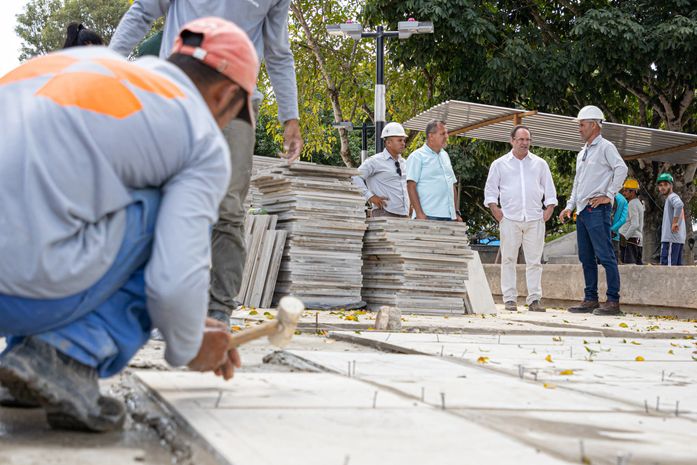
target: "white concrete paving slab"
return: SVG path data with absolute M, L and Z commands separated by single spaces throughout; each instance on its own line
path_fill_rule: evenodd
M 504 431 L 514 436 L 522 438 L 528 443 L 546 450 L 551 449 L 559 456 L 574 463 L 604 464 L 609 465 L 621 464 L 636 465 L 695 465 L 697 454 L 695 444 L 696 436 L 693 422 L 682 418 L 672 418 L 626 413 L 589 412 L 582 415 L 540 411 L 510 412 L 480 411 L 481 417 L 497 425 Z M 469 419 L 473 419 L 471 411 L 456 411 Z M 581 450 L 587 461 L 582 461 Z
M 593 411 L 607 412 L 614 411 L 643 411 L 643 406 L 627 404 L 607 399 L 571 392 L 561 394 L 557 391 L 545 389 L 543 383 L 511 376 L 481 367 L 455 364 L 443 359 L 417 355 L 388 354 L 371 352 L 345 353 L 291 350 L 286 352 L 314 364 L 340 373 L 355 362 L 355 378 L 391 388 L 436 407 L 442 407 L 444 401 L 447 408 L 496 409 L 519 410 L 570 411 L 582 412 Z M 445 394 L 444 400 L 440 394 Z
M 627 372 L 635 377 L 623 376 L 622 364 L 614 363 L 614 378 L 610 376 L 613 372 L 606 370 L 605 379 L 577 382 L 570 376 L 557 375 L 557 379 L 547 379 L 547 373 L 540 373 L 537 382 L 529 378 L 521 379 L 511 373 L 492 371 L 486 367 L 452 362 L 452 358 L 438 358 L 413 355 L 374 353 L 331 353 L 311 351 L 287 351 L 293 355 L 339 373 L 342 366 L 356 361 L 356 377 L 377 386 L 401 392 L 412 398 L 507 434 L 553 455 L 580 462 L 579 441 L 584 441 L 589 463 L 616 463 L 617 456 L 633 456 L 631 463 L 648 464 L 694 464 L 696 434 L 693 415 L 684 410 L 677 416 L 670 408 L 676 407 L 672 399 L 677 395 L 682 396 L 681 404 L 695 405 L 694 389 L 685 389 L 685 382 L 652 380 L 645 379 L 647 364 L 635 363 Z M 658 412 L 653 401 L 645 407 L 643 401 L 650 392 L 660 392 Z M 589 373 L 603 363 L 577 362 L 586 364 Z
M 476 424 L 466 419 L 360 381 L 333 374 L 283 373 L 239 373 L 231 383 L 194 373 L 142 373 L 136 376 L 154 392 L 229 463 L 239 465 L 289 464 L 308 465 L 346 464 L 385 465 L 437 464 L 441 465 L 522 464 L 558 465 L 571 463 L 543 453 L 512 438 Z M 226 403 L 215 407 L 221 389 L 225 391 Z M 364 406 L 368 391 L 371 405 L 377 391 L 375 408 Z M 346 396 L 338 405 L 328 405 L 326 401 Z

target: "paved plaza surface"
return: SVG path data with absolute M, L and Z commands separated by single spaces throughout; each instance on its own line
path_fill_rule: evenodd
M 283 352 L 259 340 L 241 348 L 244 366 L 230 383 L 211 376 L 170 368 L 161 360 L 163 344 L 152 340 L 134 359 L 126 374 L 103 382 L 104 389 L 126 400 L 131 414 L 124 432 L 96 435 L 49 431 L 41 412 L 0 409 L 0 463 L 19 464 L 157 463 L 304 464 L 408 464 L 412 463 L 465 464 L 694 464 L 697 454 L 697 341 L 697 322 L 640 316 L 596 317 L 551 310 L 544 314 L 521 312 L 482 317 L 475 315 L 424 316 L 403 315 L 401 332 L 373 331 L 375 314 L 360 311 L 306 312 L 301 325 L 302 331 Z M 237 312 L 234 331 L 272 317 L 273 311 L 245 309 Z

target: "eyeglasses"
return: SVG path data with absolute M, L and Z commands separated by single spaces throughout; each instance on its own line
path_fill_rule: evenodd
M 399 161 L 394 160 L 395 165 L 398 176 L 402 177 L 402 173 Z

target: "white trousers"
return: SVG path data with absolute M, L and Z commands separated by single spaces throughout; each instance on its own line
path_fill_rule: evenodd
M 522 244 L 526 265 L 526 280 L 528 293 L 526 301 L 527 305 L 536 300 L 540 300 L 542 296 L 541 282 L 542 276 L 542 266 L 541 262 L 544 245 L 545 225 L 543 219 L 527 222 L 510 220 L 504 217 L 500 224 L 501 280 L 501 286 L 504 302 L 516 301 L 518 293 L 517 292 L 516 267 L 519 250 Z

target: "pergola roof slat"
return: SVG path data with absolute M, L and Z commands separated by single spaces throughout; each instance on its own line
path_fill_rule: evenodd
M 508 142 L 510 132 L 514 123 L 514 116 L 523 118 L 522 123 L 530 128 L 534 146 L 574 151 L 579 151 L 583 145 L 578 132 L 578 124 L 573 117 L 543 113 L 530 112 L 524 109 L 517 109 L 460 101 L 447 101 L 419 114 L 404 123 L 405 128 L 415 130 L 424 130 L 427 123 L 435 118 L 445 121 L 448 131 L 461 136 L 493 141 Z M 697 135 L 606 122 L 603 125 L 602 136 L 614 143 L 622 156 L 628 159 L 649 158 L 653 160 L 684 164 L 697 162 Z

